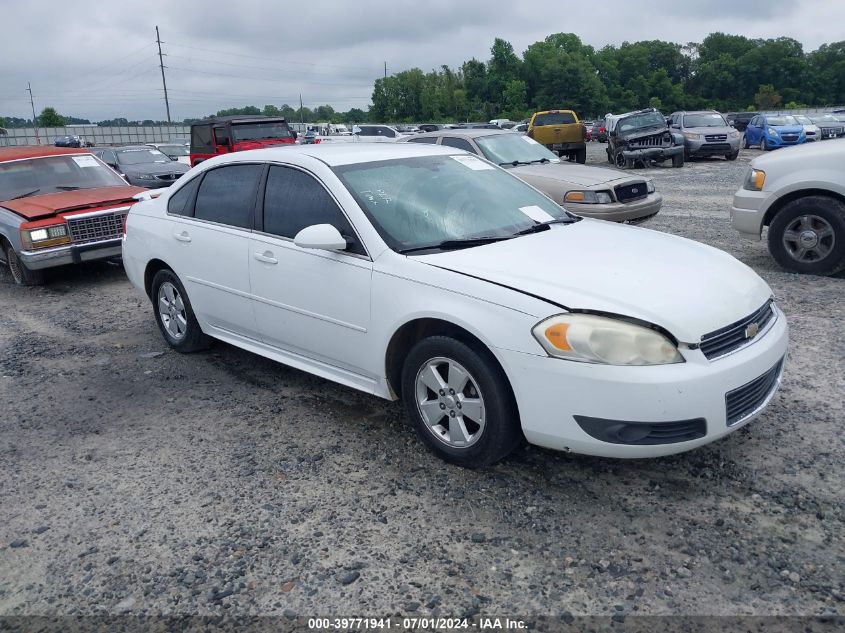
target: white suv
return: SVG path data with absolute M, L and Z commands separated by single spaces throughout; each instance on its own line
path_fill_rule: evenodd
M 832 276 L 845 268 L 845 139 L 827 143 L 797 146 L 787 150 L 761 156 L 753 160 L 742 187 L 735 193 L 731 213 L 731 224 L 745 237 L 760 241 L 764 225 L 768 227 L 768 247 L 775 260 L 784 268 L 793 272 Z

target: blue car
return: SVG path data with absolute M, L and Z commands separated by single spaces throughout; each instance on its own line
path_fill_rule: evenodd
M 747 149 L 753 146 L 758 146 L 763 150 L 770 150 L 785 146 L 803 144 L 806 140 L 803 127 L 793 116 L 782 114 L 759 114 L 751 119 L 745 131 L 744 147 Z

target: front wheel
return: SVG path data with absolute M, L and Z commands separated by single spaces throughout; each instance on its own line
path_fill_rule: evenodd
M 575 161 L 580 164 L 586 164 L 586 156 L 587 154 L 586 147 L 576 151 L 574 157 L 575 155 Z
M 724 157 L 729 161 L 734 161 L 738 158 L 739 152 L 739 150 L 736 151 L 728 154 Z
M 210 340 L 202 331 L 196 318 L 189 299 L 183 285 L 174 272 L 168 269 L 164 269 L 155 274 L 151 288 L 151 296 L 155 317 L 160 330 L 168 345 L 179 352 L 187 353 L 207 348 Z
M 14 282 L 18 285 L 31 286 L 43 285 L 45 281 L 45 276 L 42 270 L 31 270 L 21 261 L 11 244 L 6 244 L 5 255 L 7 264 Z
M 821 275 L 834 275 L 845 268 L 845 204 L 838 200 L 824 196 L 808 196 L 794 200 L 784 206 L 774 217 L 768 230 L 768 244 L 770 252 L 779 265 L 792 272 Z
M 426 445 L 444 460 L 469 468 L 477 468 L 487 466 L 507 456 L 523 439 L 516 405 L 509 383 L 493 357 L 485 350 L 477 350 L 461 341 L 445 336 L 433 336 L 418 342 L 406 357 L 402 374 L 402 396 L 406 410 L 417 432 Z
M 680 153 L 672 156 L 672 164 L 673 168 L 679 168 L 683 167 L 685 162 L 685 158 L 683 153 Z
M 761 140 L 760 145 L 760 149 L 763 151 L 768 151 L 771 149 L 767 142 L 765 137 L 762 137 Z

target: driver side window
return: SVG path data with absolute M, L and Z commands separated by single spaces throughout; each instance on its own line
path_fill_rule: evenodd
M 268 174 L 264 198 L 263 221 L 263 232 L 282 237 L 292 239 L 304 228 L 317 224 L 329 224 L 335 227 L 347 241 L 348 246 L 346 252 L 362 255 L 367 255 L 349 222 L 337 204 L 322 185 L 314 177 L 298 169 L 276 166 L 271 166 Z

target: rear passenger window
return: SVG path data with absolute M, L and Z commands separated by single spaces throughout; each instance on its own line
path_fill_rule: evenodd
M 191 204 L 200 181 L 202 177 L 195 177 L 173 194 L 168 201 L 167 210 L 169 214 L 191 216 L 193 210 Z
M 466 139 L 454 137 L 443 137 L 441 145 L 447 146 L 467 151 L 476 154 L 477 152 L 470 143 Z
M 407 142 L 418 143 L 436 144 L 437 140 L 437 137 L 421 137 L 417 138 L 413 138 L 408 140 Z
M 207 171 L 198 190 L 194 216 L 199 219 L 248 229 L 252 228 L 252 219 L 256 196 L 257 185 L 264 165 L 250 164 L 221 167 Z
M 315 224 L 329 224 L 337 228 L 350 244 L 346 252 L 366 254 L 347 219 L 334 200 L 317 180 L 308 174 L 297 169 L 274 166 L 270 168 L 267 180 L 264 203 L 264 232 L 283 237 L 293 239 L 302 229 Z

